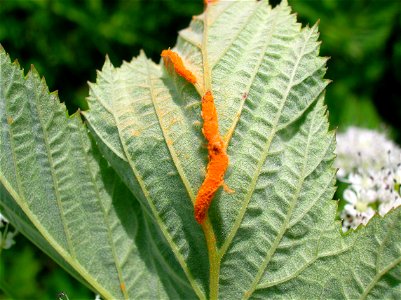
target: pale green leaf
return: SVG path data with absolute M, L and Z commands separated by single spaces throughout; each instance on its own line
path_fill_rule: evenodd
M 273 10 L 264 2 L 247 2 L 224 2 L 210 6 L 204 14 L 194 18 L 189 28 L 181 32 L 175 50 L 179 52 L 185 64 L 198 78 L 199 85 L 195 88 L 183 79 L 148 60 L 143 53 L 131 62 L 115 69 L 108 60 L 99 74 L 96 84 L 92 84 L 89 99 L 90 109 L 85 115 L 94 134 L 106 150 L 106 156 L 161 228 L 199 297 L 216 296 L 217 289 L 227 298 L 237 298 L 252 294 L 274 255 L 291 240 L 301 226 L 303 239 L 293 253 L 286 258 L 289 273 L 298 264 L 304 251 L 313 252 L 316 247 L 311 241 L 317 240 L 322 226 L 331 222 L 335 206 L 327 203 L 326 208 L 320 205 L 332 197 L 334 171 L 331 167 L 334 145 L 333 134 L 328 134 L 324 108 L 319 98 L 328 82 L 322 79 L 326 59 L 318 57 L 317 28 L 302 30 L 285 4 Z M 234 193 L 218 192 L 210 211 L 212 223 L 204 232 L 193 218 L 193 203 L 198 189 L 204 177 L 207 155 L 201 131 L 200 98 L 211 84 L 219 116 L 220 131 L 229 145 L 230 167 L 225 181 Z
M 5 214 L 19 230 L 25 234 L 43 250 L 80 280 L 85 282 L 105 298 L 118 299 L 191 298 L 195 296 L 191 288 L 160 232 L 143 212 L 136 200 L 114 172 L 101 157 L 77 114 L 69 118 L 65 108 L 60 104 L 56 94 L 49 94 L 44 80 L 40 80 L 36 71 L 32 69 L 25 78 L 23 72 L 16 63 L 12 64 L 3 49 L 0 48 L 0 187 L 1 205 Z
M 326 58 L 318 57 L 319 46 L 317 27 L 301 28 L 285 3 L 273 9 L 264 1 L 223 1 L 209 5 L 202 15 L 194 17 L 189 28 L 181 31 L 175 49 L 183 59 L 186 67 L 194 73 L 198 80 L 195 87 L 160 64 L 155 64 L 143 54 L 117 68 L 113 67 L 108 59 L 98 76 L 96 84 L 90 84 L 89 111 L 84 113 L 89 125 L 104 154 L 161 229 L 198 296 L 202 298 L 219 298 L 226 299 L 282 297 L 338 297 L 336 293 L 324 294 L 326 290 L 316 279 L 330 274 L 331 268 L 320 265 L 321 261 L 338 259 L 347 253 L 355 251 L 354 237 L 341 237 L 339 224 L 334 222 L 336 206 L 333 200 L 335 171 L 332 167 L 335 143 L 333 133 L 328 131 L 326 110 L 323 104 L 324 90 L 328 82 L 324 79 Z M 207 152 L 201 130 L 200 98 L 209 88 L 214 93 L 219 119 L 220 132 L 228 146 L 230 165 L 224 181 L 235 193 L 218 192 L 213 201 L 206 224 L 201 227 L 195 221 L 193 215 L 193 202 L 206 172 Z M 364 260 L 359 250 L 354 261 L 343 266 L 350 272 Z M 308 287 L 302 279 L 310 271 L 316 278 L 315 286 Z M 359 297 L 368 289 L 366 285 L 360 288 Z
M 265 278 L 259 283 L 253 297 L 257 299 L 289 299 L 293 298 L 300 299 L 398 299 L 401 294 L 401 252 L 400 243 L 401 221 L 401 209 L 397 209 L 384 218 L 374 217 L 366 228 L 360 229 L 342 238 L 338 232 L 339 226 L 333 227 L 331 236 L 325 235 L 320 236 L 315 253 L 311 256 L 305 255 L 304 260 L 296 272 L 275 278 L 275 274 L 282 265 L 279 259 L 272 261 L 272 274 L 265 274 Z M 348 243 L 347 247 L 341 249 L 338 243 Z M 327 228 L 324 232 L 328 232 L 331 228 Z
M 77 279 L 84 284 L 87 285 L 85 281 L 75 270 L 72 266 L 67 263 L 53 247 L 49 246 L 46 240 L 35 227 L 15 201 L 12 198 L 5 188 L 1 186 L 0 191 L 0 209 L 3 214 L 7 215 L 8 220 L 12 223 L 14 227 L 18 228 L 18 231 L 23 233 L 33 243 L 44 252 L 70 273 Z
M 89 109 L 84 115 L 102 153 L 134 195 L 133 197 L 97 153 L 78 117 L 68 120 L 55 95 L 50 95 L 33 71 L 24 80 L 18 67 L 12 66 L 2 51 L 1 57 L 0 114 L 1 119 L 0 188 L 1 204 L 14 223 L 63 266 L 108 298 L 201 298 L 220 299 L 274 298 L 317 299 L 396 298 L 401 289 L 400 208 L 383 219 L 376 217 L 367 227 L 343 236 L 335 219 L 336 203 L 331 200 L 334 192 L 334 135 L 329 131 L 323 98 L 327 80 L 323 80 L 326 59 L 318 56 L 319 47 L 317 27 L 301 28 L 285 2 L 273 9 L 265 1 L 220 1 L 209 5 L 202 15 L 194 17 L 189 28 L 181 31 L 175 48 L 188 68 L 196 75 L 198 82 L 193 86 L 173 72 L 148 60 L 145 53 L 115 69 L 107 58 L 95 84 L 90 84 Z M 202 132 L 201 97 L 209 88 L 213 92 L 219 117 L 220 132 L 228 146 L 230 165 L 224 181 L 234 192 L 219 191 L 214 198 L 206 223 L 201 227 L 194 219 L 193 206 L 197 192 L 204 178 L 208 157 Z M 123 295 L 120 288 L 122 281 L 126 284 L 127 294 Z

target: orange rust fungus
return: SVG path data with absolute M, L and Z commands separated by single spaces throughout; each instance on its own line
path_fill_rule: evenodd
M 202 116 L 204 121 L 203 126 L 203 133 L 208 143 L 208 148 L 209 162 L 207 166 L 207 172 L 204 181 L 201 186 L 196 197 L 194 211 L 195 209 L 195 220 L 201 225 L 205 220 L 208 209 L 215 194 L 218 189 L 224 182 L 224 175 L 228 166 L 229 160 L 225 149 L 223 140 L 219 134 L 217 112 L 214 104 L 214 100 L 211 92 L 208 90 L 202 99 Z
M 123 281 L 120 285 L 120 288 L 123 293 L 127 292 L 126 291 L 126 287 L 124 282 Z
M 223 188 L 226 193 L 231 194 L 235 193 L 235 190 L 231 189 L 226 183 L 223 183 Z
M 204 0 L 204 4 L 207 5 L 211 3 L 214 3 L 218 1 L 219 0 Z
M 180 56 L 175 52 L 169 49 L 167 50 L 163 50 L 161 54 L 162 57 L 164 62 L 165 66 L 168 67 L 172 64 L 177 74 L 178 74 L 189 82 L 193 84 L 195 84 L 197 80 L 195 76 L 192 72 L 187 69 L 186 69 Z

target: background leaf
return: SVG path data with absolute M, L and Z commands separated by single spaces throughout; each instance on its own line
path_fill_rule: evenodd
M 89 138 L 77 114 L 68 119 L 65 108 L 59 103 L 56 93 L 50 95 L 43 80 L 41 81 L 35 70 L 31 70 L 25 79 L 17 64 L 12 64 L 2 48 L 0 52 L 0 76 L 1 80 L 0 93 L 1 144 L 0 159 L 1 204 L 6 214 L 18 229 L 29 237 L 70 272 L 86 282 L 105 298 L 141 298 L 192 297 L 192 292 L 169 251 L 165 247 L 159 232 L 142 212 L 136 200 L 97 152 L 93 142 Z
M 401 255 L 400 242 L 401 210 L 397 209 L 384 218 L 377 216 L 372 219 L 366 228 L 361 228 L 343 238 L 333 227 L 331 231 L 337 234 L 327 238 L 329 230 L 325 230 L 326 236 L 320 237 L 320 242 L 315 253 L 310 256 L 306 255 L 303 265 L 293 274 L 297 276 L 284 276 L 278 280 L 268 275 L 264 283 L 261 283 L 253 296 L 257 298 L 278 298 L 287 299 L 292 297 L 299 298 L 330 299 L 395 299 L 401 294 Z M 341 250 L 340 244 L 348 244 Z M 333 248 L 328 247 L 330 243 L 334 244 Z M 336 226 L 337 231 L 340 226 Z

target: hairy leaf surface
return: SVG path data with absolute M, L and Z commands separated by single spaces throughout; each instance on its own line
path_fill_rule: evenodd
M 32 69 L 25 78 L 17 63 L 13 65 L 1 47 L 0 52 L 0 118 L 1 122 L 0 139 L 0 187 L 1 205 L 5 213 L 16 227 L 53 258 L 79 279 L 85 282 L 105 298 L 124 299 L 143 298 L 194 297 L 193 292 L 167 247 L 164 240 L 147 215 L 143 213 L 137 201 L 106 162 L 98 153 L 78 115 L 68 118 L 66 110 L 59 102 L 56 94 L 49 94 L 44 81 L 40 79 L 36 71 Z
M 223 2 L 219 5 L 211 5 L 203 15 L 195 17 L 189 28 L 181 32 L 176 50 L 182 57 L 187 68 L 195 74 L 200 84 L 196 89 L 178 76 L 151 62 L 142 54 L 131 62 L 115 68 L 107 61 L 90 93 L 90 110 L 85 115 L 99 143 L 108 149 L 106 155 L 143 205 L 152 215 L 164 233 L 199 297 L 216 294 L 218 286 L 222 295 L 238 298 L 252 293 L 280 243 L 287 243 L 287 235 L 291 235 L 290 227 L 303 227 L 305 232 L 304 241 L 298 247 L 298 257 L 294 256 L 287 264 L 297 265 L 304 249 L 315 247 L 307 243 L 319 228 L 309 228 L 315 220 L 309 214 L 315 203 L 330 199 L 333 192 L 333 170 L 329 168 L 333 155 L 333 136 L 327 133 L 327 126 L 321 101 L 316 103 L 327 83 L 323 80 L 325 59 L 317 57 L 317 28 L 301 30 L 285 5 L 272 10 L 266 3 L 246 2 L 231 3 Z M 230 194 L 219 192 L 211 209 L 212 224 L 203 237 L 202 229 L 193 219 L 193 201 L 204 176 L 207 157 L 200 128 L 200 99 L 208 86 L 212 87 L 218 109 L 221 132 L 228 144 L 231 166 L 225 182 L 236 192 Z M 208 271 L 221 273 L 214 283 Z M 312 185 L 322 185 L 323 189 L 308 189 Z M 315 202 L 305 206 L 312 196 Z
M 175 50 L 182 57 L 184 64 L 197 78 L 198 84 L 194 86 L 163 66 L 154 64 L 143 54 L 115 69 L 108 60 L 99 74 L 96 84 L 91 84 L 89 103 L 91 108 L 85 115 L 95 136 L 109 160 L 162 230 L 199 297 L 234 299 L 286 295 L 281 292 L 275 293 L 274 283 L 290 283 L 295 286 L 289 296 L 312 295 L 325 291 L 325 287 L 309 290 L 300 279 L 304 272 L 313 272 L 321 260 L 339 257 L 352 249 L 352 237 L 345 239 L 341 237 L 338 224 L 334 223 L 336 206 L 332 199 L 334 188 L 333 152 L 335 147 L 333 133 L 329 133 L 323 98 L 327 81 L 323 79 L 326 59 L 318 56 L 319 45 L 317 28 L 301 28 L 287 5 L 283 4 L 273 9 L 264 1 L 223 1 L 208 5 L 203 15 L 194 17 L 189 28 L 180 32 Z M 208 222 L 202 227 L 195 223 L 193 216 L 193 205 L 196 193 L 204 179 L 207 156 L 201 131 L 200 99 L 209 88 L 213 91 L 219 118 L 220 133 L 228 145 L 230 165 L 224 181 L 234 193 L 218 192 L 210 209 Z M 328 273 L 330 269 L 320 268 L 320 276 Z
M 3 52 L 0 101 L 1 133 L 0 177 L 2 205 L 31 239 L 41 236 L 39 244 L 43 248 L 53 247 L 53 257 L 107 298 L 264 299 L 268 298 L 325 299 L 397 297 L 401 287 L 400 208 L 385 218 L 375 218 L 367 227 L 343 236 L 335 219 L 336 204 L 333 200 L 335 173 L 333 166 L 335 141 L 333 132 L 329 132 L 324 98 L 326 59 L 318 56 L 319 48 L 317 26 L 301 28 L 285 2 L 273 9 L 266 1 L 220 1 L 208 4 L 202 15 L 194 17 L 189 27 L 181 31 L 174 49 L 197 79 L 196 86 L 187 82 L 173 71 L 146 58 L 144 53 L 117 68 L 107 59 L 95 82 L 90 84 L 89 110 L 83 113 L 100 151 L 119 176 L 120 180 L 99 156 L 77 116 L 68 119 L 55 96 L 50 94 L 33 71 L 24 80 L 17 66 L 11 66 Z M 202 134 L 201 98 L 209 89 L 213 92 L 218 113 L 220 134 L 226 144 L 230 162 L 224 181 L 230 189 L 220 189 L 213 199 L 206 222 L 201 226 L 195 220 L 193 207 L 197 192 L 205 176 L 208 157 L 205 140 Z M 125 283 L 127 294 L 122 293 L 121 283 Z

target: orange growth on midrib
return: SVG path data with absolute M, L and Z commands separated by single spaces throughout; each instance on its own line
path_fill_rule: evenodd
M 162 57 L 165 65 L 167 67 L 171 66 L 171 64 L 173 65 L 175 72 L 194 85 L 197 81 L 195 76 L 190 70 L 186 69 L 180 56 L 175 52 L 169 49 L 167 50 L 163 50 L 161 54 Z
M 214 196 L 219 187 L 224 183 L 224 175 L 227 169 L 229 161 L 228 156 L 225 149 L 223 140 L 219 134 L 217 112 L 214 104 L 214 100 L 211 91 L 207 91 L 205 95 L 202 98 L 202 116 L 204 121 L 203 128 L 203 133 L 208 143 L 208 148 L 209 162 L 207 166 L 207 172 L 204 180 L 198 192 L 195 202 L 195 218 L 200 225 L 205 221 L 207 212 Z
M 200 224 L 203 224 L 206 218 L 207 213 L 214 196 L 219 187 L 223 185 L 224 181 L 224 175 L 228 166 L 229 160 L 222 137 L 219 135 L 218 124 L 218 119 L 213 97 L 211 91 L 207 91 L 202 98 L 202 110 L 203 126 L 202 131 L 208 143 L 208 151 L 209 161 L 207 166 L 207 170 L 205 178 L 199 190 L 195 200 L 194 211 L 196 221 Z M 192 84 L 196 84 L 196 78 L 192 72 L 186 69 L 180 56 L 175 52 L 169 49 L 162 51 L 161 55 L 167 68 L 174 67 L 175 72 Z M 204 1 L 209 3 L 214 1 Z

